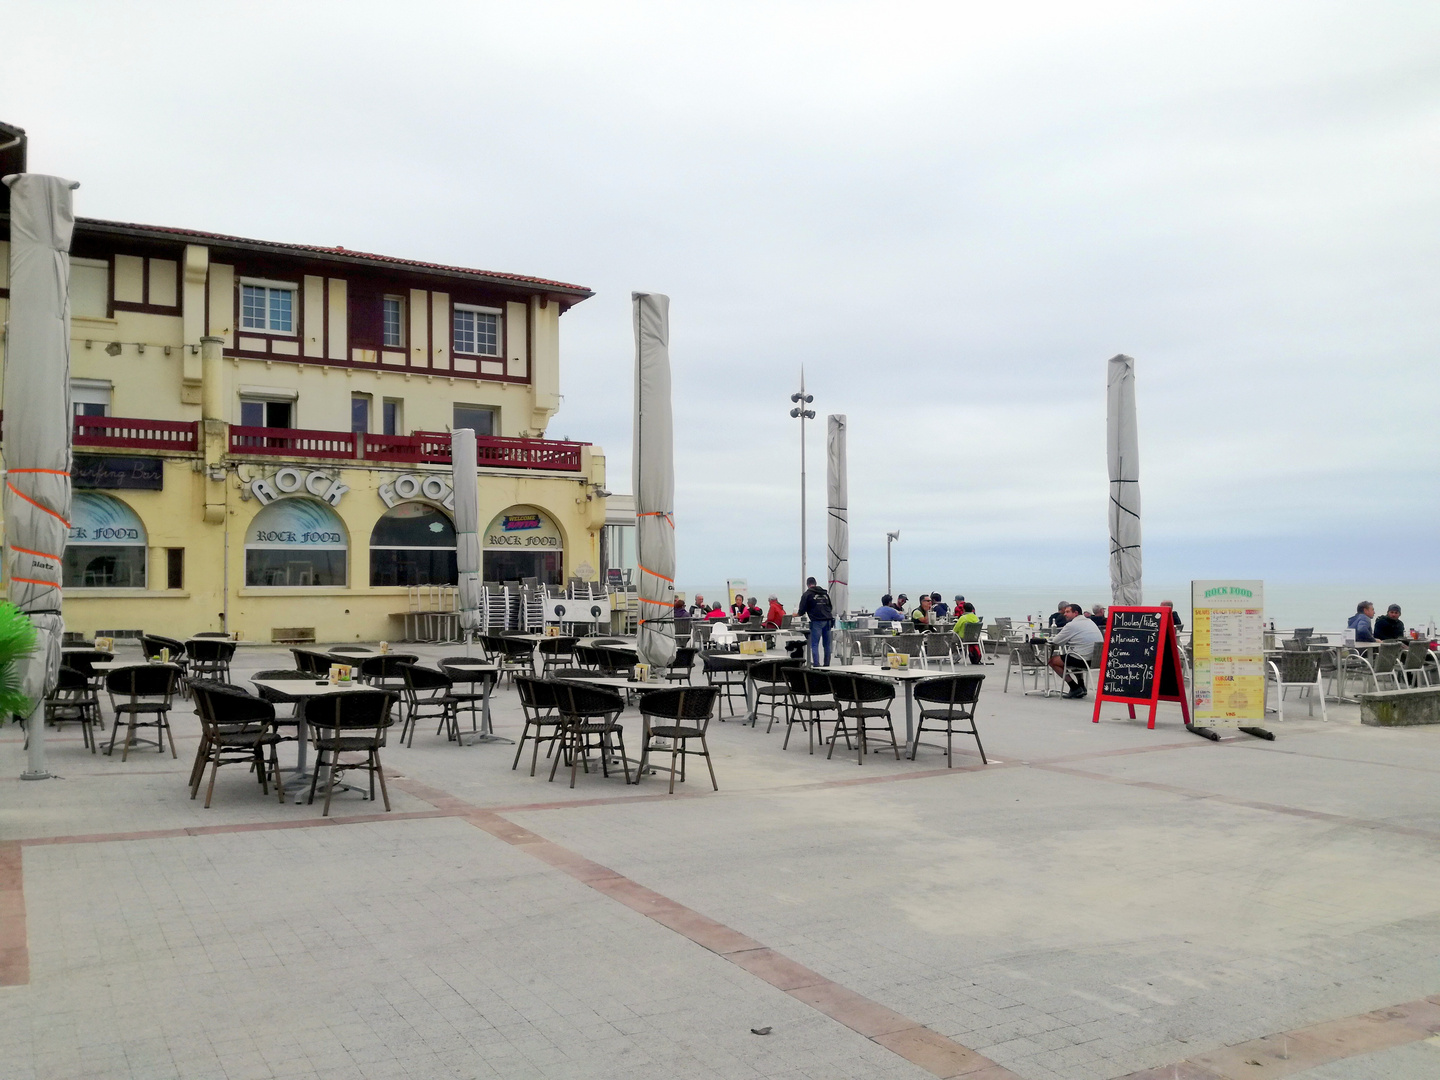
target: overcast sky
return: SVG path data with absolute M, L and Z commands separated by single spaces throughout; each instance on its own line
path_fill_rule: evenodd
M 29 129 L 32 169 L 80 179 L 79 214 L 329 245 L 581 282 L 599 293 L 562 319 L 562 408 L 549 434 L 596 442 L 608 452 L 611 490 L 630 490 L 631 289 L 672 296 L 680 587 L 735 576 L 776 584 L 798 577 L 798 423 L 787 416 L 802 362 L 820 420 L 811 428 L 811 572 L 824 568 L 824 414 L 850 416 L 852 577 L 859 587 L 884 581 L 884 530 L 903 530 L 896 554 L 911 580 L 1042 585 L 1106 580 L 1104 361 L 1122 351 L 1137 357 L 1147 579 L 1234 576 L 1296 582 L 1437 580 L 1437 250 L 1440 246 L 1440 4 L 1366 2 L 641 5 L 443 4 L 1 3 L 0 118 Z

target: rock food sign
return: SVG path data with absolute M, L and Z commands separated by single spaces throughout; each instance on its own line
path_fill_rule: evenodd
M 292 466 L 280 469 L 267 478 L 256 478 L 250 481 L 248 487 L 251 494 L 263 505 L 267 505 L 284 496 L 308 494 L 320 499 L 332 506 L 338 506 L 342 497 L 349 489 L 333 473 L 323 470 L 303 470 Z
M 486 549 L 539 549 L 560 550 L 562 546 L 560 534 L 552 522 L 538 511 L 521 508 L 515 508 L 496 517 L 486 531 L 485 544 Z

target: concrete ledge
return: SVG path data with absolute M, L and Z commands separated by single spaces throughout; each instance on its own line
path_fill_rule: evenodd
M 1359 695 L 1362 724 L 1373 726 L 1410 726 L 1432 724 L 1440 724 L 1440 686 L 1363 693 Z

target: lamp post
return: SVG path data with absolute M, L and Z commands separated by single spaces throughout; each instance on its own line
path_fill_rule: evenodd
M 816 412 L 805 407 L 813 401 L 813 396 L 805 393 L 803 366 L 801 366 L 800 391 L 791 395 L 791 400 L 796 406 L 790 410 L 790 417 L 800 419 L 800 543 L 801 581 L 800 585 L 802 596 L 806 587 L 807 576 L 806 555 L 807 548 L 806 531 L 806 477 L 805 454 L 805 421 L 816 417 Z
M 891 544 L 895 541 L 899 539 L 899 530 L 887 532 L 886 537 L 887 577 L 887 585 L 886 592 L 893 596 L 891 549 Z

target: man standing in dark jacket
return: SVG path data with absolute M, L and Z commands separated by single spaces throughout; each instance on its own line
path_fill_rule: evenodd
M 819 659 L 819 645 L 822 639 L 824 644 L 824 667 L 831 666 L 831 635 L 834 619 L 830 596 L 826 590 L 818 585 L 815 578 L 808 577 L 806 590 L 800 600 L 797 615 L 809 617 L 809 645 L 812 668 L 821 666 Z

